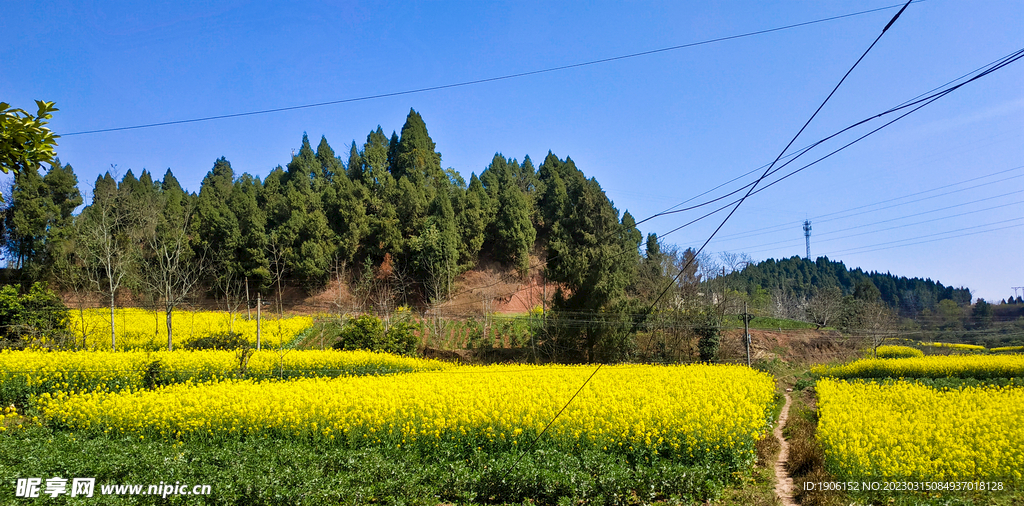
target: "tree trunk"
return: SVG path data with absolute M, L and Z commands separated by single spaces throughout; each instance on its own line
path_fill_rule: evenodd
M 173 351 L 173 339 L 172 320 L 173 306 L 168 305 L 166 309 L 166 323 L 168 335 L 168 351 Z
M 116 345 L 115 322 L 115 301 L 114 297 L 113 290 L 111 290 L 110 301 L 110 311 L 111 333 L 112 351 L 116 351 Z
M 79 298 L 80 326 L 81 326 L 83 339 L 82 344 L 83 349 L 87 348 L 86 329 L 84 314 L 84 303 L 80 297 Z

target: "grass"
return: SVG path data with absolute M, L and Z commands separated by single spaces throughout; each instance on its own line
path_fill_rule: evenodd
M 176 442 L 172 440 L 151 441 L 134 438 L 84 437 L 39 426 L 30 426 L 0 437 L 0 481 L 11 484 L 21 477 L 96 477 L 97 495 L 101 484 L 156 484 L 162 481 L 212 486 L 211 496 L 188 498 L 188 504 L 243 505 L 284 505 L 393 504 L 397 505 L 480 504 L 633 504 L 705 502 L 719 497 L 724 488 L 742 482 L 717 468 L 684 466 L 667 460 L 645 463 L 596 451 L 560 452 L 541 447 L 525 454 L 509 453 L 488 453 L 465 447 L 450 447 L 442 458 L 391 448 L 355 449 L 304 442 L 265 439 Z M 149 498 L 103 496 L 98 503 L 117 505 L 157 503 Z M 14 486 L 0 488 L 0 504 L 13 502 Z M 55 500 L 43 499 L 44 504 L 78 504 L 65 496 Z M 174 498 L 166 503 L 185 503 L 184 498 Z
M 780 452 L 780 444 L 770 431 L 755 444 L 756 460 L 754 467 L 747 473 L 737 476 L 739 482 L 725 489 L 721 497 L 711 504 L 721 506 L 777 506 L 779 502 L 774 491 L 775 482 L 774 467 Z M 772 419 L 777 422 L 785 401 L 782 394 L 776 392 L 772 410 Z
M 802 505 L 886 504 L 896 506 L 989 504 L 999 506 L 1024 505 L 1024 490 L 1009 490 L 1001 492 L 935 492 L 928 494 L 904 492 L 863 492 L 851 493 L 803 489 L 805 483 L 836 481 L 825 465 L 824 451 L 815 436 L 817 425 L 815 378 L 808 367 L 773 359 L 755 364 L 755 367 L 775 375 L 781 389 L 793 388 L 789 420 L 784 429 L 784 436 L 790 445 L 788 468 L 793 477 L 795 499 Z M 777 503 L 774 498 L 757 493 L 758 487 L 770 493 L 769 485 L 757 481 L 757 473 L 771 471 L 754 468 L 754 479 L 727 490 L 718 504 L 733 504 L 747 506 L 757 506 Z M 936 388 L 956 389 L 966 386 L 995 385 L 1000 386 L 1021 385 L 1022 378 L 992 378 L 988 379 L 958 378 L 921 378 L 913 381 Z M 894 381 L 890 379 L 863 379 L 862 381 Z M 759 467 L 762 453 L 759 448 Z

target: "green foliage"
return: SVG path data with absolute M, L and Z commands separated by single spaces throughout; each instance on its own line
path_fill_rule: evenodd
M 529 267 L 529 254 L 536 238 L 536 231 L 531 221 L 532 211 L 529 200 L 517 184 L 512 174 L 519 171 L 518 164 L 513 161 L 512 166 L 516 169 L 508 171 L 504 174 L 497 192 L 497 207 L 494 224 L 496 235 L 494 239 L 494 246 L 497 257 L 508 265 L 514 266 L 521 276 L 526 277 Z
M 862 300 L 869 303 L 873 303 L 879 301 L 881 297 L 881 293 L 870 279 L 862 279 L 855 287 L 853 294 L 854 298 L 858 300 Z
M 53 102 L 36 100 L 37 113 L 33 115 L 22 109 L 12 108 L 9 103 L 0 102 L 0 171 L 6 174 L 12 171 L 16 173 L 29 168 L 36 168 L 42 163 L 52 163 L 55 158 L 54 148 L 58 137 L 46 126 L 53 113 L 58 111 Z
M 387 332 L 385 348 L 380 350 L 392 353 L 410 355 L 415 354 L 419 343 L 419 338 L 417 333 L 422 329 L 421 325 L 410 320 L 401 320 L 393 323 Z
M 447 190 L 437 193 L 430 207 L 430 214 L 424 222 L 422 230 L 418 237 L 411 239 L 409 243 L 414 265 L 426 288 L 426 294 L 430 301 L 441 301 L 447 298 L 455 278 L 459 271 L 459 237 L 456 221 Z
M 642 237 L 629 213 L 624 213 L 620 223 L 618 213 L 595 179 L 587 180 L 570 159 L 563 161 L 549 153 L 540 169 L 541 181 L 547 192 L 541 201 L 547 233 L 547 263 L 544 276 L 557 284 L 553 307 L 556 317 L 549 321 L 557 323 L 564 328 L 552 329 L 550 334 L 556 337 L 558 349 L 584 351 L 588 360 L 596 360 L 596 345 L 606 337 L 602 333 L 606 326 L 596 323 L 595 314 L 607 309 L 625 294 L 626 287 L 632 283 L 639 261 L 638 251 Z
M 903 358 L 924 357 L 924 352 L 918 349 L 906 346 L 889 345 L 885 346 L 879 346 L 875 351 L 877 358 Z
M 984 300 L 979 298 L 975 304 L 971 314 L 974 327 L 982 329 L 990 327 L 992 325 L 993 315 L 992 305 Z
M 347 321 L 339 333 L 339 340 L 332 348 L 343 350 L 367 350 L 401 354 L 414 354 L 418 344 L 418 336 L 416 332 L 420 330 L 420 325 L 401 315 L 387 329 L 381 319 L 368 313 Z
M 440 165 L 441 155 L 435 151 L 435 144 L 430 137 L 422 117 L 415 110 L 411 109 L 401 131 L 401 138 L 395 147 L 392 155 L 393 159 L 392 174 L 396 180 L 406 176 L 417 186 L 424 186 L 438 188 L 440 184 L 446 180 Z M 427 195 L 428 201 L 434 197 L 432 193 Z
M 724 277 L 722 282 L 739 290 L 752 293 L 758 288 L 799 300 L 806 300 L 812 297 L 816 290 L 838 288 L 842 295 L 853 295 L 859 300 L 870 302 L 878 300 L 896 310 L 903 316 L 916 316 L 925 310 L 934 311 L 941 300 L 950 300 L 953 305 L 968 305 L 971 299 L 970 291 L 966 288 L 955 288 L 927 279 L 901 277 L 889 273 L 865 272 L 859 268 L 848 269 L 843 262 L 830 260 L 826 257 L 820 257 L 814 261 L 795 256 L 787 259 L 771 259 L 755 264 L 751 264 Z
M 383 322 L 373 315 L 364 314 L 346 322 L 339 335 L 340 340 L 332 347 L 343 350 L 376 350 L 384 343 L 385 333 Z
M 252 345 L 241 334 L 233 332 L 226 332 L 199 337 L 187 342 L 183 346 L 185 350 L 209 350 L 213 349 L 220 350 L 226 350 L 246 348 Z
M 0 348 L 23 348 L 29 346 L 64 346 L 72 344 L 72 335 L 69 328 L 70 320 L 68 309 L 57 294 L 49 290 L 41 283 L 34 283 L 27 293 L 19 294 L 18 289 L 8 284 L 0 288 Z
M 720 333 L 721 317 L 711 308 L 703 308 L 693 319 L 693 332 L 697 335 L 698 341 L 698 349 L 701 361 L 708 362 L 714 361 L 717 357 L 720 344 Z
M 13 267 L 20 268 L 23 279 L 36 280 L 46 277 L 46 270 L 51 268 L 59 249 L 59 237 L 72 223 L 71 215 L 74 209 L 82 203 L 82 197 L 76 185 L 78 181 L 71 166 L 62 164 L 55 158 L 46 174 L 41 177 L 35 165 L 16 172 L 11 190 L 12 200 L 3 211 L 3 246 Z
M 70 468 L 80 475 L 96 478 L 97 495 L 101 485 L 154 483 L 154 476 L 170 476 L 184 484 L 212 484 L 210 496 L 189 496 L 188 504 L 231 505 L 289 505 L 390 504 L 424 505 L 449 504 L 587 504 L 706 503 L 720 496 L 724 488 L 737 482 L 743 469 L 738 465 L 699 462 L 689 463 L 647 456 L 628 458 L 592 449 L 565 452 L 541 445 L 524 452 L 516 450 L 488 451 L 462 447 L 440 448 L 436 454 L 426 455 L 411 449 L 387 447 L 355 448 L 344 445 L 325 445 L 298 440 L 224 440 L 213 444 L 204 439 L 180 441 L 97 436 L 87 437 L 31 424 L 0 439 L 0 478 L 11 482 L 23 476 L 64 476 Z M 137 497 L 106 495 L 103 503 L 116 506 L 138 503 Z

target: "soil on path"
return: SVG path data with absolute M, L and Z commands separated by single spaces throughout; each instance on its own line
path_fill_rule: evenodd
M 785 402 L 780 414 L 778 422 L 774 430 L 774 437 L 779 441 L 780 447 L 780 452 L 777 460 L 775 464 L 774 469 L 776 479 L 775 492 L 783 506 L 798 506 L 793 497 L 793 483 L 786 466 L 788 458 L 788 444 L 783 436 L 783 428 L 788 418 L 788 412 L 791 402 L 790 394 L 785 394 Z

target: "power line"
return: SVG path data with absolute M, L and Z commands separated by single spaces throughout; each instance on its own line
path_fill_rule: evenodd
M 843 216 L 832 218 L 827 217 L 863 209 L 869 207 L 889 203 L 959 185 L 990 177 L 1008 172 L 1024 169 L 1024 165 L 1013 168 L 929 189 L 889 199 L 816 216 L 809 219 L 820 223 L 842 219 L 918 202 L 973 189 L 1024 176 L 1024 174 L 948 192 L 941 194 L 881 208 L 868 210 Z M 735 238 L 745 238 L 768 234 L 781 230 L 791 228 L 800 222 L 791 222 L 786 224 L 750 231 L 724 235 L 720 236 L 720 241 Z
M 1001 60 L 994 66 L 965 82 L 949 88 L 917 102 L 914 108 L 823 156 L 805 165 L 786 174 L 758 189 L 754 190 L 760 179 L 749 185 L 750 189 L 745 197 L 733 201 L 717 209 L 672 230 L 664 235 L 675 232 L 723 210 L 734 204 L 741 203 L 747 196 L 758 193 L 834 155 L 887 127 L 926 106 L 931 104 L 965 85 L 1004 67 L 1024 57 L 1024 49 L 1020 49 Z M 770 175 L 794 160 L 791 160 L 776 170 L 768 170 L 764 175 Z
M 468 86 L 518 78 L 607 63 L 694 47 L 786 30 L 896 8 L 901 4 L 895 4 L 884 7 L 845 14 L 761 30 L 661 48 L 583 62 L 499 76 L 434 86 L 315 103 L 245 112 L 152 123 L 130 126 L 105 128 L 61 134 L 63 137 L 175 125 L 266 114 L 357 102 Z
M 735 212 L 753 192 L 759 183 L 769 175 L 772 169 L 826 104 L 852 72 L 911 3 L 914 0 L 908 0 L 883 29 L 871 44 L 844 75 L 815 111 L 784 148 L 772 163 L 739 201 L 721 223 L 663 290 L 644 312 L 644 316 L 636 319 L 628 333 L 632 334 L 644 323 L 656 305 L 677 282 L 707 245 L 728 221 Z M 529 445 L 531 449 L 558 417 L 572 402 L 600 370 L 603 364 L 599 364 L 577 391 Z M 522 458 L 521 456 L 503 473 L 502 480 L 518 465 Z
M 954 86 L 947 87 L 935 93 L 921 95 L 873 116 L 854 123 L 786 157 L 790 159 L 782 165 L 768 174 L 771 175 L 794 162 L 815 147 L 852 129 L 876 119 L 913 107 L 910 112 L 905 113 L 896 119 L 901 119 L 907 115 L 973 81 L 1002 68 L 1020 59 L 1024 49 L 1020 49 L 985 65 L 971 72 L 978 74 L 970 79 Z M 714 203 L 752 186 L 754 182 L 748 184 L 722 196 L 682 209 L 673 209 L 681 204 L 645 219 L 638 223 L 644 222 L 656 217 L 688 211 Z M 795 173 L 803 170 L 889 125 L 897 120 L 893 120 L 820 159 L 797 170 L 779 179 L 784 179 Z M 739 179 L 749 174 L 750 172 L 719 185 L 716 189 Z M 951 82 L 963 79 L 961 77 Z
M 927 220 L 853 234 L 825 239 L 821 243 L 872 234 L 934 222 L 1007 207 L 1024 203 L 1024 201 L 1018 201 L 990 207 Z M 908 218 L 955 208 L 962 206 L 1015 194 L 1024 193 L 1024 189 L 996 196 L 934 210 L 874 222 L 818 234 L 820 236 L 826 236 L 879 224 L 887 223 Z M 797 239 L 788 239 L 786 240 L 773 242 L 750 247 L 753 252 L 764 251 L 757 248 L 784 244 L 794 244 Z
M 1015 218 L 1017 219 L 1007 220 L 970 227 L 944 232 L 895 241 L 888 242 L 833 252 L 833 255 L 843 253 L 858 254 L 921 244 L 951 239 L 956 239 L 967 236 L 1009 229 L 1024 226 L 1024 224 L 1018 224 L 1005 226 L 993 229 L 973 232 L 957 235 L 957 236 L 926 240 L 917 242 L 873 249 L 869 249 L 861 251 L 856 251 L 865 248 L 872 248 L 876 246 L 884 246 L 901 242 L 954 233 L 977 228 L 1005 223 L 1013 221 L 1018 221 L 1024 218 Z
M 794 170 L 756 190 L 752 187 L 762 180 L 760 179 L 726 195 L 732 195 L 745 188 L 749 189 L 748 196 L 759 193 L 780 182 L 836 154 L 885 128 L 956 90 L 965 85 L 1000 69 L 1020 59 L 1024 54 L 1024 49 L 1021 49 L 993 61 L 965 75 L 977 74 L 965 81 L 957 85 L 945 88 L 938 92 L 930 94 L 922 94 L 897 106 L 851 125 L 790 155 L 781 156 L 772 163 L 777 163 L 780 159 L 789 158 L 787 162 L 772 171 L 771 164 L 760 168 L 768 167 L 765 174 L 772 175 L 791 163 L 811 149 L 840 134 L 869 121 L 912 106 L 914 107 L 893 119 L 823 156 L 799 168 Z M 743 197 L 729 202 L 699 217 L 659 235 L 659 238 L 663 238 L 726 209 L 734 204 L 742 203 Z M 698 208 L 717 201 L 722 200 L 722 196 L 685 209 L 661 212 L 639 221 L 638 224 L 660 216 Z M 911 196 L 992 176 L 1019 169 L 1024 167 L 1018 167 L 971 179 L 926 191 L 913 194 Z M 994 182 L 984 183 L 967 189 L 957 190 L 948 193 L 954 193 L 1024 176 L 1013 176 Z M 544 266 L 556 256 L 539 262 L 529 267 L 528 271 Z M 949 82 L 955 82 L 964 78 L 962 77 Z M 837 213 L 830 213 L 822 216 L 830 216 Z M 921 200 L 925 200 L 938 196 L 932 196 Z M 869 207 L 875 203 L 860 207 Z M 503 280 L 488 286 L 504 282 Z M 701 252 L 707 244 L 701 247 Z M 629 252 L 625 251 L 615 256 Z M 821 221 L 830 221 L 836 218 Z M 702 195 L 710 192 L 703 192 Z M 729 183 L 725 183 L 717 188 Z

